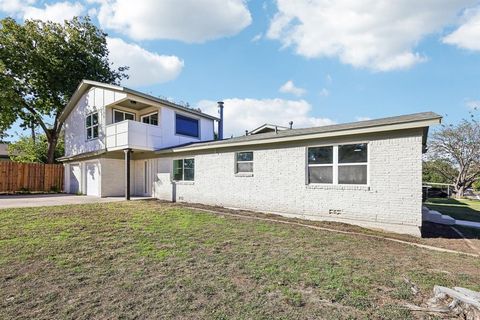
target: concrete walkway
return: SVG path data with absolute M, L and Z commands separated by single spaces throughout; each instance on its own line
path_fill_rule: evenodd
M 35 207 L 46 206 L 70 205 L 77 204 L 98 203 L 113 202 L 124 201 L 124 197 L 112 197 L 102 198 L 93 196 L 62 194 L 40 194 L 36 195 L 0 195 L 0 209 L 9 208 Z M 151 199 L 146 197 L 132 197 L 132 200 Z
M 424 221 L 427 221 L 440 224 L 452 226 L 461 226 L 473 228 L 480 229 L 480 222 L 469 221 L 456 219 L 448 215 L 445 215 L 437 211 L 428 209 L 425 205 L 422 209 L 422 217 Z

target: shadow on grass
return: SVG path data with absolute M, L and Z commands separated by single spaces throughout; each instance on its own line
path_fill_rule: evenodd
M 422 238 L 433 238 L 456 239 L 462 239 L 464 238 L 449 226 L 428 222 L 423 222 L 421 230 Z M 457 226 L 453 226 L 458 230 L 468 239 L 480 239 L 480 231 L 472 228 L 468 228 Z
M 473 207 L 468 203 L 459 201 L 455 199 L 432 198 L 427 200 L 425 204 L 429 209 L 437 211 L 445 215 L 448 215 L 456 219 L 461 220 L 465 220 L 469 221 L 480 222 L 480 211 Z

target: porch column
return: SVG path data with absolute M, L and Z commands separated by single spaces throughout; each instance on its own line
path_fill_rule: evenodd
M 128 148 L 129 149 L 124 149 L 125 157 L 125 200 L 130 200 L 130 179 L 131 157 L 132 149 Z

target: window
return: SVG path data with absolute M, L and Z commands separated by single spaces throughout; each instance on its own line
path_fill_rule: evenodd
M 120 122 L 126 120 L 135 120 L 135 115 L 134 113 L 126 112 L 114 109 L 113 112 L 113 122 L 115 123 Z
M 317 147 L 308 148 L 308 183 L 343 184 L 366 185 L 368 182 L 368 146 L 365 142 L 360 144 L 354 144 L 333 146 Z
M 99 133 L 98 128 L 99 127 L 98 122 L 98 112 L 96 112 L 88 115 L 87 115 L 85 123 L 86 130 L 87 136 L 87 140 L 90 140 L 98 138 Z
M 253 152 L 240 152 L 236 153 L 236 173 L 249 173 L 253 172 Z
M 176 181 L 194 181 L 194 159 L 179 159 L 173 161 L 173 180 Z
M 154 125 L 158 125 L 158 112 L 157 112 L 155 113 L 154 113 L 142 116 L 141 119 L 142 122 L 148 124 Z
M 368 152 L 366 143 L 359 144 L 343 145 L 338 146 L 338 184 L 367 184 L 367 170 Z
M 328 146 L 326 147 L 316 147 L 308 149 L 308 179 L 309 183 L 333 183 L 333 146 Z
M 199 120 L 191 118 L 178 114 L 176 114 L 176 120 L 175 124 L 176 130 L 176 134 L 179 134 L 194 137 L 199 137 Z

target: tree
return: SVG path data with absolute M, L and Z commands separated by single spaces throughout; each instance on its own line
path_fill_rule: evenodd
M 425 182 L 438 183 L 453 184 L 458 174 L 458 170 L 453 167 L 451 163 L 440 159 L 434 160 L 428 160 L 423 162 L 423 181 Z
M 60 115 L 74 91 L 83 79 L 89 79 L 118 85 L 121 79 L 128 78 L 125 72 L 128 68 L 124 67 L 113 69 L 108 59 L 108 51 L 106 43 L 106 34 L 93 25 L 88 18 L 76 18 L 63 24 L 33 20 L 27 20 L 23 25 L 17 24 L 12 18 L 6 18 L 0 21 L 0 131 L 4 131 L 11 126 L 16 119 L 21 119 L 23 128 L 39 127 L 44 131 L 48 145 L 46 163 L 53 163 L 55 158 L 55 151 L 63 125 L 59 120 Z
M 466 119 L 455 125 L 443 125 L 441 129 L 434 133 L 430 141 L 430 148 L 433 158 L 443 163 L 447 163 L 457 170 L 457 174 L 453 178 L 454 189 L 457 196 L 462 198 L 466 189 L 472 187 L 473 184 L 480 179 L 480 124 L 472 114 L 470 119 Z M 436 169 L 447 178 L 449 175 L 447 167 L 437 166 Z
M 48 163 L 48 140 L 45 134 L 37 135 L 35 141 L 33 137 L 24 135 L 20 137 L 17 141 L 9 144 L 8 149 L 9 155 L 11 160 L 18 162 L 33 162 Z M 64 139 L 60 136 L 58 141 L 56 147 L 54 154 L 55 158 L 62 156 L 64 153 Z
M 477 180 L 473 185 L 474 190 L 476 191 L 480 191 L 480 180 Z

